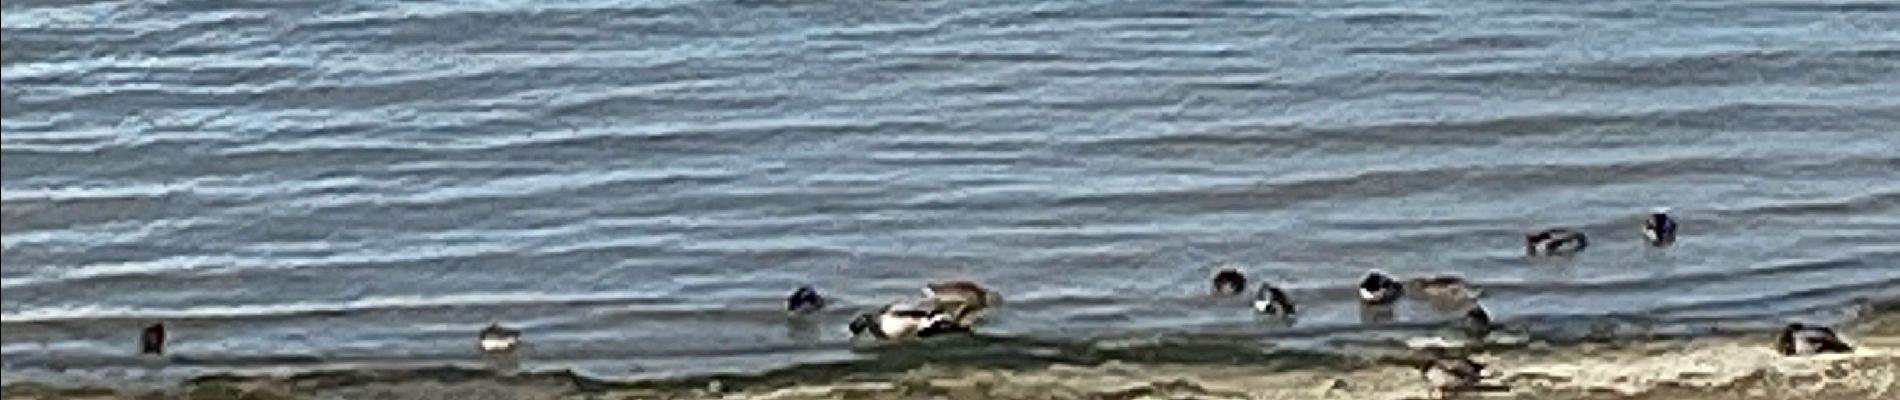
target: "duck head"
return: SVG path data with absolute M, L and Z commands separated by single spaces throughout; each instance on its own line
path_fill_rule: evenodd
M 815 289 L 810 286 L 802 286 L 795 290 L 787 299 L 787 311 L 793 313 L 808 313 L 822 308 L 825 304 L 825 300 Z
M 1216 273 L 1212 279 L 1212 292 L 1217 295 L 1231 295 L 1243 293 L 1247 282 L 1245 277 L 1237 268 L 1227 267 L 1220 270 Z
M 848 329 L 852 336 L 856 337 L 868 334 L 875 336 L 882 335 L 878 328 L 878 315 L 871 313 L 864 313 L 859 315 L 850 322 Z
M 1269 283 L 1262 283 L 1256 296 L 1254 305 L 1257 311 L 1265 313 L 1272 313 L 1291 316 L 1296 313 L 1295 307 L 1290 298 L 1285 292 Z
M 1403 292 L 1403 287 L 1401 283 L 1391 278 L 1381 271 L 1376 269 L 1368 272 L 1359 285 L 1361 299 L 1368 303 L 1385 304 L 1396 300 Z

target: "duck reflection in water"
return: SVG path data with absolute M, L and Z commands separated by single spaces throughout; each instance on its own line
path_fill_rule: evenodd
M 1368 325 L 1381 324 L 1393 321 L 1396 315 L 1394 306 L 1390 304 L 1362 304 L 1360 314 L 1362 323 Z
M 818 324 L 812 316 L 795 316 L 797 317 L 787 318 L 785 322 L 787 338 L 795 342 L 802 343 L 814 343 L 818 341 L 821 330 Z
M 520 370 L 520 360 L 517 352 L 489 352 L 484 354 L 484 361 L 492 370 L 505 375 L 512 375 Z

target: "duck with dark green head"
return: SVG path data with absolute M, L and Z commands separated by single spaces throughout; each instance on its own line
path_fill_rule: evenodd
M 812 286 L 801 286 L 788 296 L 786 301 L 787 307 L 787 313 L 794 316 L 811 314 L 820 310 L 826 305 L 827 301 Z

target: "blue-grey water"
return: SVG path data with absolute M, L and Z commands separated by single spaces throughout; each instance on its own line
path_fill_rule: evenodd
M 1454 272 L 1487 286 L 1485 302 L 1501 322 L 1579 333 L 1607 318 L 1677 332 L 1847 319 L 1860 299 L 1900 296 L 1900 4 L 1882 1 L 997 1 L 98 1 L 20 0 L 4 3 L 3 242 L 4 373 L 138 377 L 172 373 L 480 363 L 473 332 L 493 320 L 526 329 L 525 368 L 571 368 L 604 377 L 768 368 L 854 357 L 842 326 L 854 312 L 915 295 L 927 279 L 974 278 L 1006 292 L 1009 302 L 980 330 L 998 336 L 1074 341 L 1207 335 L 1322 348 L 1451 318 L 1411 304 L 1388 327 L 1363 326 L 1350 285 L 1371 267 L 1407 276 Z M 1304 313 L 1293 327 L 1256 320 L 1242 300 L 1207 299 L 1206 277 L 1223 262 L 1290 288 Z M 1589 232 L 1593 246 L 1569 259 L 1524 258 L 1521 233 L 1561 225 Z M 801 283 L 820 287 L 836 304 L 809 324 L 787 322 L 781 299 Z M 1660 250 L 1640 242 L 1639 217 L 1667 206 L 1684 224 L 1680 243 Z M 136 356 L 137 328 L 160 319 L 172 326 L 171 362 Z

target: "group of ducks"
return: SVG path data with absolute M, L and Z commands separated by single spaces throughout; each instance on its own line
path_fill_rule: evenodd
M 868 337 L 878 340 L 901 340 L 970 333 L 985 312 L 1003 303 L 1000 293 L 975 282 L 954 280 L 932 282 L 923 287 L 923 298 L 890 303 L 874 311 L 857 315 L 847 327 L 853 339 Z M 1477 301 L 1481 291 L 1455 276 L 1435 276 L 1410 280 L 1410 285 L 1439 309 L 1463 310 L 1462 329 L 1474 338 L 1483 338 L 1494 326 L 1486 309 Z M 1473 388 L 1479 384 L 1486 365 L 1436 348 L 1429 359 L 1415 365 L 1438 394 Z M 1798 324 L 1786 325 L 1773 347 L 1781 353 L 1790 356 L 1853 351 L 1831 328 Z M 1376 269 L 1368 272 L 1358 284 L 1359 300 L 1368 311 L 1390 313 L 1392 305 L 1404 297 L 1408 285 Z M 1528 256 L 1566 256 L 1580 252 L 1588 246 L 1588 239 L 1581 231 L 1558 228 L 1525 235 L 1525 249 Z M 1261 283 L 1254 295 L 1252 308 L 1264 315 L 1292 318 L 1298 311 L 1289 293 L 1271 283 Z M 476 344 L 483 352 L 498 353 L 510 352 L 520 344 L 521 331 L 492 323 L 481 331 Z M 1641 228 L 1645 238 L 1653 246 L 1666 246 L 1675 242 L 1678 224 L 1661 208 L 1649 214 Z M 786 300 L 787 313 L 795 317 L 812 314 L 826 307 L 828 301 L 812 286 L 798 287 Z M 1217 296 L 1237 296 L 1245 293 L 1248 279 L 1237 267 L 1222 267 L 1212 277 L 1212 293 Z M 142 350 L 150 354 L 162 354 L 166 338 L 165 325 L 159 323 L 148 326 L 141 338 Z

